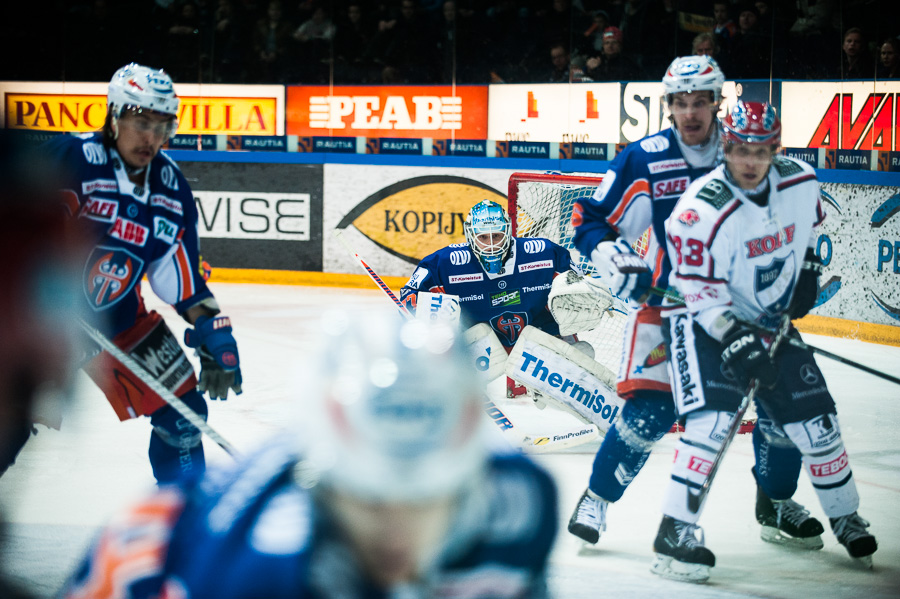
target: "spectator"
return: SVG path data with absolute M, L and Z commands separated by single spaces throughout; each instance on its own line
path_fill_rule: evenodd
M 565 44 L 560 41 L 551 45 L 550 50 L 550 55 L 552 67 L 549 76 L 544 80 L 553 83 L 566 83 L 574 81 L 576 76 L 579 81 L 583 79 L 583 72 L 576 70 L 571 63 L 571 58 L 570 53 Z
M 852 27 L 846 31 L 843 37 L 840 71 L 834 74 L 841 79 L 871 79 L 874 75 L 874 61 L 868 50 L 863 31 L 857 27 Z
M 455 0 L 444 0 L 435 33 L 436 44 L 441 70 L 439 82 L 444 83 L 473 83 L 487 81 L 490 68 L 486 62 L 487 48 L 492 42 L 488 42 L 488 36 L 480 35 L 477 26 L 476 20 L 471 18 L 471 11 L 461 9 Z
M 597 53 L 602 52 L 603 40 L 603 33 L 607 27 L 611 26 L 608 13 L 604 10 L 595 10 L 592 15 L 592 22 L 589 26 L 583 33 L 583 40 L 580 41 L 579 46 L 582 53 L 586 55 L 591 55 Z
M 880 62 L 877 71 L 877 79 L 895 79 L 900 78 L 900 40 L 897 38 L 887 38 L 882 44 L 880 48 Z
M 621 54 L 632 58 L 640 69 L 638 73 L 633 72 L 628 75 L 629 79 L 654 78 L 670 64 L 672 57 L 678 55 L 678 13 L 675 6 L 675 0 L 646 0 L 629 2 L 626 6 L 625 16 L 620 26 L 623 37 Z
M 426 19 L 419 13 L 416 0 L 401 0 L 400 12 L 399 16 L 388 21 L 379 21 L 379 35 L 375 42 L 383 49 L 379 58 L 384 65 L 394 67 L 402 74 L 403 78 L 413 83 L 430 83 L 438 77 L 434 56 L 436 51 L 432 29 Z
M 284 83 L 286 63 L 293 28 L 291 24 L 284 19 L 281 2 L 274 0 L 268 3 L 267 16 L 259 20 L 254 31 L 253 46 L 255 54 L 255 63 L 256 82 L 265 83 Z
M 731 42 L 737 33 L 737 27 L 730 15 L 730 3 L 725 0 L 713 2 L 713 16 L 715 24 L 713 32 L 718 41 L 719 46 L 727 51 L 730 47 Z
M 692 52 L 694 55 L 709 56 L 718 61 L 718 57 L 719 49 L 717 44 L 715 34 L 708 32 L 703 32 L 694 37 L 692 44 Z
M 835 70 L 824 65 L 823 56 L 833 56 L 833 48 L 831 48 L 831 24 L 836 2 L 832 0 L 819 0 L 815 2 L 797 2 L 797 16 L 789 28 L 788 54 L 792 59 L 786 64 L 785 77 L 801 79 L 822 77 Z
M 329 78 L 329 66 L 332 60 L 332 41 L 335 35 L 335 27 L 325 9 L 322 5 L 318 5 L 313 10 L 309 19 L 305 20 L 292 34 L 293 39 L 296 43 L 293 67 L 296 71 L 296 77 L 300 82 L 322 84 L 327 82 Z
M 759 27 L 759 14 L 755 4 L 749 3 L 741 7 L 738 14 L 738 32 L 732 41 L 728 59 L 731 71 L 730 76 L 734 78 L 759 79 L 768 78 L 770 74 L 770 39 Z
M 639 70 L 638 66 L 633 59 L 622 52 L 622 32 L 616 27 L 608 27 L 604 32 L 603 51 L 601 55 L 588 58 L 586 62 L 586 76 L 594 81 L 626 81 L 634 79 Z
M 170 75 L 175 82 L 198 81 L 198 69 L 201 63 L 202 46 L 200 42 L 200 23 L 196 5 L 191 2 L 186 2 L 180 6 L 173 21 L 167 31 L 167 40 L 165 46 L 165 61 L 168 66 Z
M 336 28 L 334 40 L 335 80 L 340 83 L 368 83 L 374 80 L 370 72 L 371 61 L 369 55 L 369 47 L 375 35 L 375 27 L 368 14 L 364 12 L 363 1 L 352 1 L 347 5 L 345 15 Z
M 214 26 L 212 56 L 213 71 L 212 80 L 218 83 L 242 83 L 245 79 L 245 51 L 248 45 L 249 33 L 245 21 L 236 16 L 234 4 L 234 0 L 219 0 L 214 17 Z
M 539 45 L 535 29 L 541 25 L 534 21 L 528 10 L 518 6 L 515 0 L 497 0 L 486 12 L 484 27 L 490 34 L 491 41 L 486 52 L 490 65 L 490 81 L 494 83 L 511 82 L 522 82 L 536 80 L 536 74 L 544 72 L 546 61 L 545 48 Z

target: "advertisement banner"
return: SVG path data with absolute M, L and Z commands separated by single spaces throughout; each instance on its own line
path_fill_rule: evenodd
M 839 82 L 782 82 L 782 104 L 780 116 L 782 121 L 782 145 L 790 147 L 819 147 L 837 150 L 861 150 L 900 151 L 900 81 L 876 82 L 869 81 Z
M 513 171 L 504 169 L 487 169 L 325 164 L 325 189 L 329 199 L 324 208 L 324 226 L 325 272 L 360 274 L 360 265 L 329 231 L 340 228 L 348 242 L 381 277 L 409 277 L 418 261 L 430 253 L 454 243 L 465 243 L 463 223 L 472 205 L 486 199 L 495 201 L 506 207 L 508 180 Z
M 580 83 L 576 84 L 514 84 L 490 85 L 488 139 L 499 141 L 589 143 L 608 143 L 618 139 L 619 83 Z
M 202 256 L 214 267 L 306 271 L 322 272 L 322 231 L 323 165 L 195 162 L 185 161 L 179 165 L 190 182 L 198 210 L 198 221 Z
M 219 85 L 175 84 L 175 90 L 180 99 L 178 134 L 187 135 L 210 134 L 261 135 L 284 135 L 284 87 L 274 85 Z M 107 83 L 11 82 L 0 82 L 0 119 L 6 129 L 40 130 L 62 132 L 85 132 L 94 131 L 102 127 L 106 114 Z
M 481 86 L 399 86 L 287 86 L 287 134 L 302 136 L 318 136 L 327 135 L 401 138 L 464 139 L 487 139 L 488 87 Z
M 827 217 L 820 228 L 816 251 L 825 266 L 820 282 L 820 293 L 814 314 L 881 324 L 900 326 L 900 194 L 896 187 L 861 185 L 838 183 L 821 183 Z

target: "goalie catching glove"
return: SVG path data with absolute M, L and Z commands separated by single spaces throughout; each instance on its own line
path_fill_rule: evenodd
M 608 290 L 592 282 L 592 279 L 584 277 L 574 271 L 570 270 L 565 273 L 557 276 L 553 280 L 548 298 L 548 305 L 551 313 L 559 326 L 560 335 L 569 335 L 589 330 L 598 326 L 603 317 L 612 304 L 612 298 Z
M 591 261 L 599 274 L 615 296 L 622 298 L 630 298 L 640 304 L 647 300 L 652 282 L 652 278 L 649 266 L 639 255 L 635 253 L 629 244 L 620 238 L 614 241 L 601 241 L 591 253 Z
M 194 329 L 185 330 L 185 342 L 188 347 L 195 348 L 200 359 L 201 367 L 198 387 L 201 393 L 208 392 L 210 399 L 227 399 L 228 390 L 232 389 L 236 394 L 241 394 L 242 378 L 236 341 L 233 336 L 230 318 L 223 316 L 199 316 L 194 324 Z

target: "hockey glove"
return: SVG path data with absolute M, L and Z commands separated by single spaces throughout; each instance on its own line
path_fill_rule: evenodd
M 723 337 L 723 350 L 721 356 L 723 361 L 735 375 L 742 384 L 749 385 L 751 379 L 757 379 L 763 388 L 770 388 L 774 386 L 777 380 L 777 369 L 768 354 L 759 337 L 749 329 L 738 326 Z
M 188 347 L 195 348 L 200 359 L 201 369 L 198 387 L 201 393 L 208 392 L 210 399 L 227 399 L 228 388 L 241 395 L 242 378 L 236 342 L 233 336 L 229 317 L 222 316 L 210 317 L 201 315 L 194 323 L 194 329 L 185 330 L 185 342 Z
M 792 320 L 801 318 L 807 315 L 811 309 L 815 306 L 818 294 L 818 281 L 823 269 L 823 265 L 820 259 L 811 248 L 808 247 L 801 270 L 788 311 Z
M 649 289 L 652 284 L 652 277 L 649 266 L 644 261 L 624 240 L 618 239 L 614 241 L 606 241 L 600 242 L 591 254 L 592 263 L 606 283 L 613 294 L 621 298 L 630 298 L 639 303 L 643 303 L 649 294 Z

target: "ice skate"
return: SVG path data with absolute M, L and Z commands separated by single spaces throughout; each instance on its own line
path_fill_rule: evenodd
M 874 536 L 869 533 L 867 529 L 870 524 L 855 512 L 849 515 L 829 519 L 832 529 L 837 539 L 847 550 L 851 557 L 867 568 L 873 568 L 872 555 L 877 549 L 877 544 Z
M 821 549 L 824 545 L 821 534 L 825 531 L 820 521 L 812 516 L 804 507 L 791 499 L 783 500 L 772 500 L 765 493 L 761 487 L 757 486 L 756 519 L 762 525 L 761 534 L 762 540 L 770 543 L 783 545 L 802 549 L 815 550 Z
M 606 529 L 605 516 L 609 502 L 601 498 L 588 488 L 581 497 L 568 523 L 568 531 L 572 534 L 593 545 L 597 543 L 602 533 Z
M 656 557 L 651 567 L 651 572 L 667 579 L 697 583 L 708 581 L 710 568 L 715 565 L 715 555 L 703 545 L 704 540 L 703 531 L 699 526 L 664 516 L 657 536 L 653 545 Z

